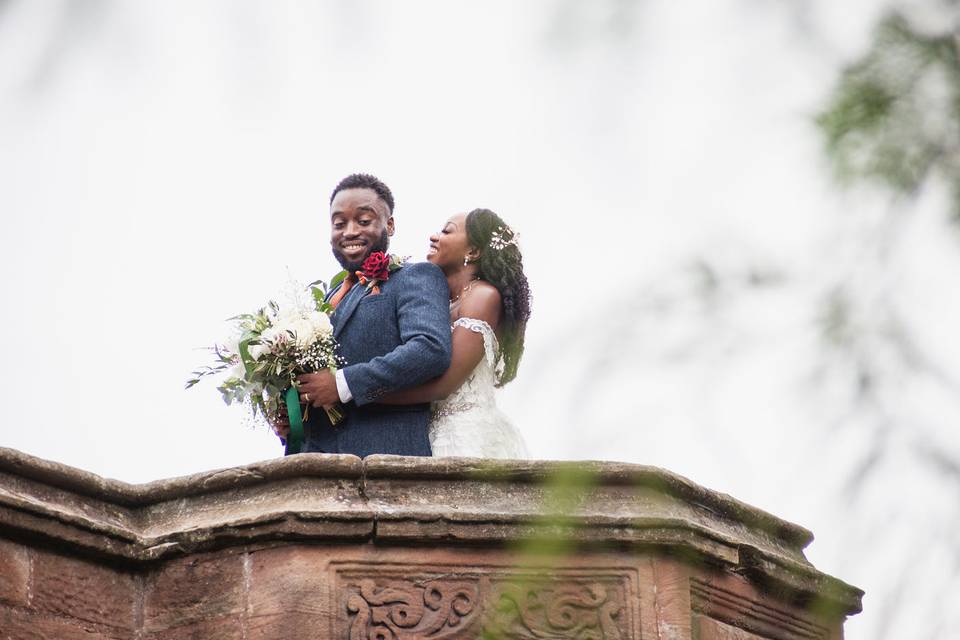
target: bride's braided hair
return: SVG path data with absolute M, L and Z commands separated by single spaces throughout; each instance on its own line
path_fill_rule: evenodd
M 503 312 L 500 328 L 500 352 L 497 357 L 502 359 L 504 367 L 496 386 L 502 386 L 515 378 L 518 366 L 524 350 L 525 328 L 531 312 L 531 296 L 527 279 L 523 270 L 522 258 L 513 230 L 495 213 L 487 209 L 476 209 L 467 214 L 465 226 L 469 245 L 480 250 L 480 257 L 475 263 L 478 267 L 478 276 L 496 287 L 501 296 Z

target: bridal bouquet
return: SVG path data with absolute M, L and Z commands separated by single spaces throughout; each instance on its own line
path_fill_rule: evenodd
M 251 314 L 241 314 L 229 320 L 235 322 L 236 333 L 228 343 L 213 345 L 214 363 L 194 371 L 185 388 L 191 388 L 204 377 L 226 373 L 226 377 L 218 387 L 226 404 L 240 403 L 248 406 L 254 419 L 263 418 L 271 422 L 282 414 L 282 408 L 286 407 L 291 428 L 286 447 L 289 453 L 298 452 L 302 436 L 302 419 L 298 395 L 294 385 L 299 374 L 316 372 L 325 368 L 334 369 L 342 362 L 335 352 L 337 346 L 329 316 L 333 309 L 324 301 L 325 291 L 314 284 L 310 286 L 311 299 L 294 293 L 284 306 L 272 300 L 266 306 Z M 325 409 L 332 424 L 336 424 L 344 417 L 340 406 Z

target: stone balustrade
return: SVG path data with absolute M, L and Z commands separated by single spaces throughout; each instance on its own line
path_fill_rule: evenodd
M 816 570 L 802 554 L 811 532 L 661 469 L 627 464 L 424 458 L 308 454 L 140 485 L 125 484 L 0 447 L 0 640 L 42 639 L 70 640 L 305 639 L 395 640 L 467 638 L 673 640 L 840 640 L 845 617 L 860 611 L 862 591 Z

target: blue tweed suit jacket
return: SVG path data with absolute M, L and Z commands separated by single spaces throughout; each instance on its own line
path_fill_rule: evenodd
M 361 457 L 377 453 L 430 456 L 431 452 L 428 436 L 429 404 L 405 405 L 378 404 L 377 399 L 386 393 L 414 386 L 443 374 L 450 365 L 451 347 L 448 286 L 441 269 L 430 263 L 406 264 L 392 273 L 387 281 L 380 284 L 380 294 L 373 294 L 360 284 L 354 285 L 337 307 L 331 318 L 341 355 L 347 361 L 342 370 L 354 399 L 345 406 L 345 419 L 336 426 L 331 426 L 324 411 L 312 408 L 305 426 L 304 452 L 350 453 Z

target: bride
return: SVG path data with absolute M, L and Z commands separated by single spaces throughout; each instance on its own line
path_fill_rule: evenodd
M 389 404 L 433 403 L 429 436 L 433 456 L 463 456 L 497 458 L 527 458 L 527 451 L 522 437 L 495 404 L 495 390 L 514 379 L 523 350 L 526 324 L 530 314 L 530 293 L 514 231 L 497 215 L 488 209 L 475 209 L 469 213 L 453 215 L 438 233 L 431 235 L 427 260 L 439 266 L 446 276 L 450 293 L 450 312 L 453 346 L 451 367 L 442 376 L 420 386 L 386 395 L 378 401 Z

